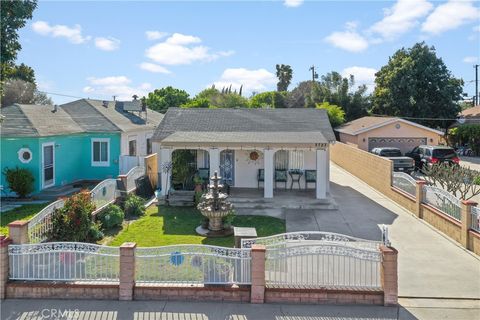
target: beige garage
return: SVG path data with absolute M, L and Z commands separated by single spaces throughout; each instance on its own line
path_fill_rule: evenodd
M 370 151 L 376 147 L 397 147 L 404 153 L 409 151 L 419 145 L 436 145 L 443 144 L 443 132 L 438 130 L 427 127 L 414 122 L 399 118 L 389 117 L 363 117 L 344 124 L 341 127 L 334 128 L 340 141 L 357 147 L 366 151 Z

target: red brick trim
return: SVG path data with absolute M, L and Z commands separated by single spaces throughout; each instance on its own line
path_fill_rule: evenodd
M 475 201 L 471 200 L 461 200 L 462 204 L 467 205 L 473 206 L 477 206 L 479 204 Z
M 454 219 L 434 207 L 424 203 L 421 203 L 422 207 L 427 209 L 433 212 L 446 220 L 447 220 L 452 223 L 461 228 L 461 222 Z
M 152 289 L 162 289 L 181 290 L 185 290 L 200 291 L 204 290 L 215 291 L 241 291 L 250 292 L 250 285 L 243 286 L 231 285 L 204 285 L 202 284 L 190 286 L 191 285 L 184 285 L 174 286 L 166 284 L 165 285 L 159 284 L 150 284 L 136 283 L 134 289 L 145 289 L 143 288 Z
M 120 284 L 116 283 L 82 283 L 80 282 L 76 283 L 66 282 L 44 281 L 12 281 L 10 280 L 7 284 L 8 287 L 17 287 L 40 288 L 88 288 L 118 288 Z
M 266 287 L 266 290 L 273 292 L 279 292 L 302 293 L 334 293 L 357 294 L 376 294 L 383 293 L 383 290 L 381 288 L 375 289 L 361 289 L 357 290 L 351 289 L 341 289 L 319 288 L 284 288 L 270 287 Z

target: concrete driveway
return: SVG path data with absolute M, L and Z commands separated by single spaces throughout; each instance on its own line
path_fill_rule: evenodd
M 301 211 L 293 210 L 288 210 L 286 214 L 287 226 L 287 231 L 294 231 L 315 230 L 347 234 L 356 237 L 374 240 L 381 240 L 380 225 L 384 224 L 389 225 L 390 237 L 393 246 L 399 250 L 399 295 L 406 298 L 439 299 L 461 299 L 472 301 L 480 308 L 480 258 L 467 251 L 439 232 L 357 178 L 332 163 L 331 168 L 331 193 L 339 206 L 339 210 L 305 210 Z
M 472 157 L 460 156 L 461 160 L 460 164 L 463 166 L 468 167 L 474 170 L 480 171 L 480 157 Z

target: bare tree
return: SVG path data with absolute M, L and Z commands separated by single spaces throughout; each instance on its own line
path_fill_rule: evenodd
M 450 165 L 446 163 L 438 163 L 431 166 L 425 166 L 423 170 L 427 183 L 434 186 L 438 186 L 454 195 L 454 196 L 464 200 L 468 200 L 480 194 L 480 172 L 475 170 L 457 165 Z
M 4 94 L 1 103 L 2 107 L 11 105 L 15 103 L 28 104 L 36 104 L 49 105 L 53 104 L 52 100 L 44 93 L 38 91 L 36 85 L 33 83 L 18 79 L 13 79 L 6 82 L 4 86 Z

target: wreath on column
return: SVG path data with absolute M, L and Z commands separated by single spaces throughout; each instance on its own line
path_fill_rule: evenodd
M 258 163 L 261 157 L 258 151 L 251 151 L 248 156 L 247 161 L 247 162 L 251 164 L 251 163 L 256 164 Z

